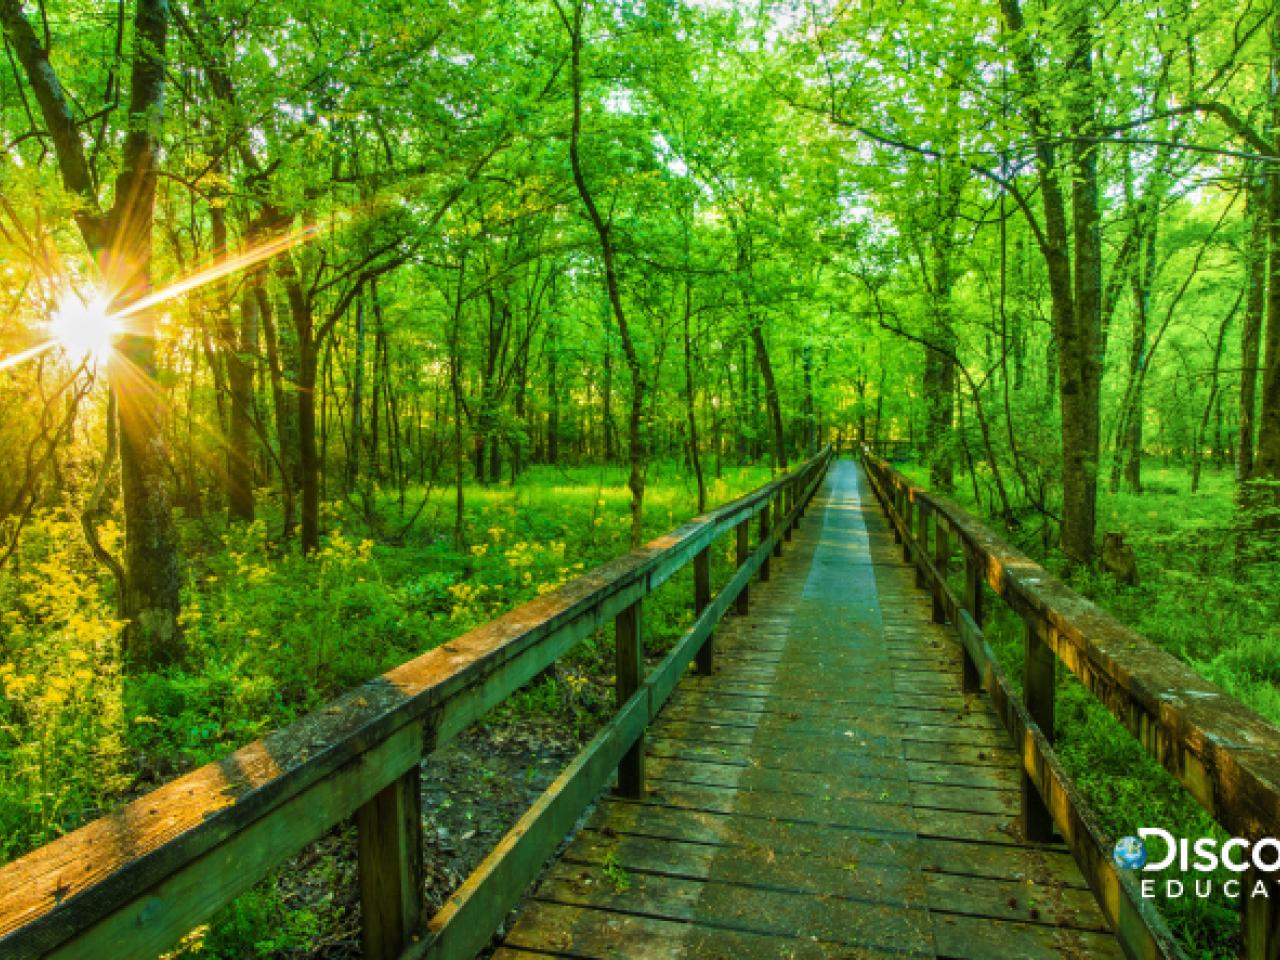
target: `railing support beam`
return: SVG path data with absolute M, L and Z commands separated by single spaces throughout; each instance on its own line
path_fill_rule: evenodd
M 918 512 L 918 506 L 909 494 L 903 494 L 903 511 L 901 516 L 904 534 L 902 538 L 902 558 L 904 563 L 912 563 L 911 532 L 913 524 L 913 513 Z
M 947 613 L 944 603 L 944 587 L 948 572 L 950 557 L 950 546 L 948 532 L 940 516 L 934 515 L 934 565 L 942 582 L 934 585 L 932 604 L 932 621 L 937 624 L 945 624 L 947 620 Z
M 392 960 L 400 955 L 421 923 L 423 915 L 423 850 L 419 766 L 415 767 L 391 783 L 358 808 L 356 815 L 359 887 L 361 900 L 363 955 L 371 960 Z
M 615 688 L 616 703 L 620 708 L 639 688 L 644 674 L 643 651 L 641 639 L 642 617 L 642 603 L 638 600 L 618 614 L 615 620 L 616 677 Z M 644 739 L 643 734 L 623 757 L 618 770 L 618 794 L 631 799 L 641 799 L 644 791 Z
M 736 547 L 736 565 L 740 568 L 748 561 L 750 553 L 750 531 L 748 523 L 745 519 L 736 525 L 735 529 Z M 747 615 L 749 607 L 749 585 L 744 585 L 735 601 L 735 612 L 739 615 Z
M 916 525 L 916 540 L 917 554 L 915 568 L 915 584 L 917 588 L 923 588 L 927 586 L 925 567 L 925 560 L 928 555 L 928 519 L 931 511 L 926 503 L 922 501 L 917 504 Z
M 1280 955 L 1280 901 L 1274 894 L 1273 875 L 1263 873 L 1252 867 L 1242 876 L 1241 889 L 1242 951 L 1241 956 L 1245 960 L 1272 960 Z M 1260 881 L 1273 891 L 1273 896 L 1249 896 L 1246 891 L 1251 893 Z
M 1024 638 L 1024 666 L 1023 685 L 1025 702 L 1029 713 L 1051 744 L 1054 740 L 1056 685 L 1056 655 L 1032 623 L 1026 623 Z M 1043 842 L 1052 841 L 1054 834 L 1053 819 L 1034 783 L 1024 770 L 1021 775 L 1021 811 L 1025 840 Z
M 966 546 L 965 553 L 965 581 L 964 600 L 965 606 L 979 630 L 983 630 L 984 598 L 982 588 L 983 581 L 980 559 Z M 966 651 L 962 657 L 963 665 L 962 687 L 965 693 L 977 692 L 981 686 L 981 679 L 976 666 Z
M 694 609 L 695 621 L 711 602 L 710 565 L 710 546 L 697 554 L 694 560 Z M 714 630 L 706 639 L 696 655 L 696 667 L 698 674 L 708 676 L 712 674 L 714 654 Z
M 782 500 L 785 505 L 783 515 L 785 519 L 783 538 L 786 542 L 791 542 L 794 523 L 791 517 L 797 498 L 796 483 L 793 481 L 788 483 L 782 496 Z
M 771 526 L 770 520 L 771 506 L 767 501 L 760 513 L 759 530 L 759 539 L 762 544 L 766 542 L 770 534 Z M 770 554 L 766 551 L 760 569 L 759 578 L 761 582 L 767 582 L 770 577 Z

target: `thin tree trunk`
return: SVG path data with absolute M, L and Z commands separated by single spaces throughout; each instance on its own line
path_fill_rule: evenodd
M 1242 482 L 1249 479 L 1253 472 L 1255 423 L 1261 337 L 1266 304 L 1267 244 L 1268 235 L 1266 218 L 1268 178 L 1251 165 L 1247 174 L 1246 196 L 1248 231 L 1245 254 L 1247 297 L 1244 319 L 1241 330 L 1241 372 L 1236 470 L 1236 479 Z
M 690 281 L 686 277 L 683 319 L 684 376 L 689 458 L 696 479 L 698 495 L 698 512 L 703 513 L 706 509 L 706 485 L 701 461 L 695 398 L 694 366 L 691 327 L 692 301 L 692 289 Z
M 1193 446 L 1193 455 L 1191 491 L 1194 495 L 1199 489 L 1202 465 L 1202 448 L 1209 421 L 1214 409 L 1218 408 L 1220 364 L 1226 338 L 1230 325 L 1241 303 L 1243 291 L 1237 298 L 1220 326 L 1212 360 L 1210 382 L 1210 391 L 1200 421 Z
M 609 225 L 604 221 L 595 203 L 585 178 L 579 150 L 582 124 L 582 81 L 581 58 L 583 46 L 582 20 L 584 7 L 582 0 L 578 0 L 573 9 L 572 19 L 564 18 L 571 40 L 570 79 L 573 103 L 572 122 L 569 151 L 574 183 L 597 236 L 603 261 L 605 286 L 614 319 L 618 327 L 624 355 L 630 375 L 632 391 L 628 422 L 629 488 L 632 497 L 631 504 L 632 521 L 631 540 L 633 547 L 638 547 L 643 539 L 643 512 L 647 456 L 645 446 L 643 416 L 646 386 L 640 356 L 623 306 L 616 268 L 614 248 Z

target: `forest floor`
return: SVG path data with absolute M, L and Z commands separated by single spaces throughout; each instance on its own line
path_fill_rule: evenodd
M 614 468 L 531 468 L 515 483 L 465 487 L 467 542 L 453 543 L 454 489 L 435 488 L 411 531 L 404 527 L 426 490 L 408 490 L 403 511 L 397 499 L 378 498 L 372 523 L 351 503 L 326 503 L 323 548 L 309 560 L 278 540 L 279 516 L 229 528 L 220 516 L 189 517 L 182 522 L 187 568 L 183 616 L 186 657 L 173 667 L 133 675 L 122 668 L 109 588 L 83 545 L 78 519 L 53 510 L 32 518 L 16 562 L 0 579 L 0 863 L 12 859 L 200 764 L 211 761 L 323 704 L 335 694 L 487 621 L 629 549 L 630 512 L 624 472 Z M 440 904 L 598 727 L 612 707 L 612 631 L 601 631 L 424 764 L 423 781 L 429 901 Z M 289 956 L 344 957 L 358 955 L 359 925 L 353 830 L 345 827 L 311 847 L 191 935 L 173 955 L 218 958 Z M 696 514 L 696 492 L 682 464 L 654 464 L 646 497 L 646 536 L 657 536 Z M 691 585 L 678 576 L 646 606 L 646 654 L 658 658 L 691 619 Z M 768 480 L 768 468 L 745 467 L 709 479 L 708 505 L 726 502 Z M 108 522 L 101 529 L 108 550 L 117 547 L 119 532 Z M 730 567 L 727 551 L 714 565 L 722 576 Z
M 971 484 L 958 483 L 954 498 L 1094 602 L 1274 723 L 1280 723 L 1280 570 L 1274 541 L 1259 537 L 1240 516 L 1235 501 L 1236 484 L 1229 470 L 1206 470 L 1197 493 L 1190 494 L 1190 470 L 1150 459 L 1144 470 L 1144 492 L 1099 490 L 1098 531 L 1120 533 L 1135 552 L 1139 583 L 1127 585 L 1105 571 L 1071 565 L 1056 548 L 1052 531 L 1033 516 L 1014 529 L 995 518 L 989 495 L 979 504 Z M 1161 826 L 1182 837 L 1226 836 L 1194 800 L 1073 677 L 1060 668 L 1056 728 L 1060 757 L 1112 836 L 1132 835 L 1138 826 Z M 1192 957 L 1235 957 L 1238 953 L 1238 914 L 1234 901 L 1188 898 L 1160 901 L 1160 907 Z M 998 603 L 986 634 L 1014 683 L 1021 682 L 1022 623 Z M 893 464 L 917 482 L 928 484 L 928 469 L 914 464 Z M 1217 890 L 1227 874 L 1214 877 Z

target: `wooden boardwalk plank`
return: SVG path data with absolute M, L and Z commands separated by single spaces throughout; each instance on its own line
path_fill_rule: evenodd
M 1018 758 L 984 697 L 962 692 L 959 648 L 931 613 L 852 463 L 835 466 L 769 581 L 751 586 L 752 613 L 727 620 L 717 632 L 714 675 L 684 681 L 647 736 L 647 791 L 636 800 L 605 797 L 526 903 L 495 957 L 705 958 L 938 956 L 971 957 L 1109 957 L 1121 955 L 1081 875 L 1062 845 L 1022 843 L 1018 823 Z

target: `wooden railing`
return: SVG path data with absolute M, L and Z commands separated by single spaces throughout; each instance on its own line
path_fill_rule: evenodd
M 965 689 L 985 688 L 1022 756 L 1022 825 L 1028 840 L 1051 840 L 1055 827 L 1069 846 L 1126 952 L 1133 957 L 1180 956 L 1183 952 L 1149 899 L 1144 899 L 1131 872 L 1116 869 L 1106 833 L 1066 773 L 1053 748 L 1056 665 L 1060 661 L 1191 794 L 1228 833 L 1253 840 L 1280 835 L 1280 730 L 1166 652 L 1127 628 L 984 527 L 952 501 L 922 489 L 867 450 L 863 458 L 874 489 L 903 548 L 903 559 L 916 567 L 917 584 L 933 594 L 933 620 L 953 624 L 963 645 Z M 1272 960 L 1280 950 L 1280 887 L 1251 870 L 1241 883 L 1243 957 Z M 985 585 L 1025 622 L 1023 696 L 1018 696 L 983 636 Z M 946 579 L 953 553 L 958 551 L 963 559 L 963 597 L 957 596 Z M 1248 897 L 1259 876 L 1267 881 L 1271 897 Z
M 859 444 L 855 443 L 854 455 L 858 454 L 858 448 L 869 450 L 873 455 L 891 460 L 908 459 L 913 455 L 917 445 L 915 441 L 904 439 L 877 439 L 867 438 Z
M 355 815 L 365 957 L 469 958 L 479 951 L 580 815 L 617 770 L 619 790 L 635 796 L 643 789 L 643 734 L 693 660 L 704 673 L 711 669 L 713 629 L 732 604 L 745 611 L 749 581 L 758 572 L 763 579 L 827 470 L 829 450 L 755 491 L 343 695 L 318 711 L 220 761 L 192 772 L 0 869 L 0 957 L 11 960 L 49 956 L 119 960 L 155 957 L 309 843 Z M 617 626 L 617 712 L 433 917 L 423 918 L 420 760 L 512 694 L 611 618 Z M 642 600 L 682 568 L 693 563 L 695 623 L 646 677 L 641 640 Z M 737 572 L 713 598 L 709 549 L 731 531 L 736 537 Z M 748 524 L 758 517 L 758 544 L 752 549 Z

